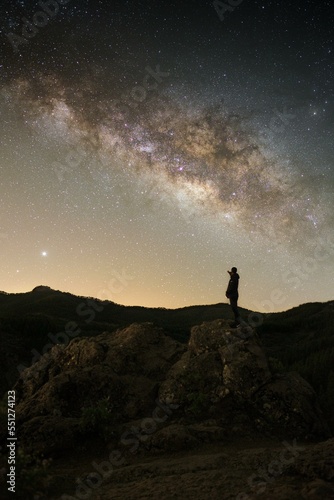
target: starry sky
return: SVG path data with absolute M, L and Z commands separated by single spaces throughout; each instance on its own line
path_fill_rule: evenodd
M 226 302 L 227 270 L 236 265 L 240 276 L 239 305 L 257 311 L 276 312 L 307 302 L 333 300 L 334 239 L 333 228 L 334 170 L 333 7 L 329 1 L 190 0 L 134 1 L 53 0 L 1 2 L 0 63 L 0 200 L 1 291 L 26 292 L 41 284 L 76 294 L 110 300 L 121 304 L 174 308 L 192 305 Z

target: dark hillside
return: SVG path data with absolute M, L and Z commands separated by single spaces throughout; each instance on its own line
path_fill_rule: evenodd
M 272 358 L 272 362 L 283 371 L 295 370 L 314 387 L 319 396 L 321 405 L 332 428 L 334 428 L 334 301 L 324 303 L 313 303 L 305 304 L 282 313 L 267 315 L 263 324 L 258 328 L 258 332 L 268 356 Z
M 56 319 L 57 326 L 67 321 L 75 321 L 79 324 L 90 324 L 94 322 L 116 324 L 123 326 L 136 321 L 141 322 L 150 321 L 171 330 L 175 328 L 188 330 L 200 321 L 215 319 L 223 315 L 232 318 L 229 307 L 226 303 L 207 306 L 191 306 L 173 310 L 162 308 L 148 308 L 137 306 L 124 306 L 108 301 L 101 301 L 95 298 L 79 297 L 71 294 L 49 289 L 44 291 L 34 291 L 22 294 L 0 294 L 0 319 L 24 318 L 28 315 L 37 314 Z

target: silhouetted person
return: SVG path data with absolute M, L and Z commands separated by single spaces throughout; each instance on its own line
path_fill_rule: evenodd
M 226 297 L 230 300 L 230 304 L 235 318 L 235 326 L 240 325 L 240 318 L 238 308 L 238 304 L 237 304 L 239 296 L 238 292 L 239 276 L 237 272 L 237 267 L 232 267 L 231 271 L 226 271 L 230 274 L 230 278 L 226 292 Z

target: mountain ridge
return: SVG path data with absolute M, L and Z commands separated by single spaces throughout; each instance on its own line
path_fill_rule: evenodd
M 138 304 L 134 305 L 125 305 L 109 300 L 90 296 L 80 295 L 70 292 L 54 289 L 46 285 L 39 285 L 25 292 L 12 292 L 0 291 L 0 307 L 2 297 L 20 297 L 25 298 L 33 293 L 37 298 L 36 293 L 43 293 L 58 294 L 69 297 L 79 298 L 84 300 L 91 299 L 104 304 L 113 304 L 119 307 L 128 308 L 138 308 L 152 310 L 161 310 L 176 311 L 193 308 L 204 307 L 212 307 L 224 304 L 228 305 L 229 304 L 219 302 L 215 304 L 195 304 L 186 306 L 171 308 L 160 306 L 143 306 Z M 299 309 L 312 304 L 327 304 L 334 309 L 334 299 L 332 300 L 301 303 L 295 306 L 279 311 L 267 312 L 250 310 L 246 308 L 242 308 L 243 310 L 262 315 L 265 317 L 276 315 L 284 314 L 299 310 Z

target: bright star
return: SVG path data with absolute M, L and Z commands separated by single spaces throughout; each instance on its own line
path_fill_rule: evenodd
M 46 257 L 48 255 L 46 251 L 42 251 L 41 255 L 44 257 Z

